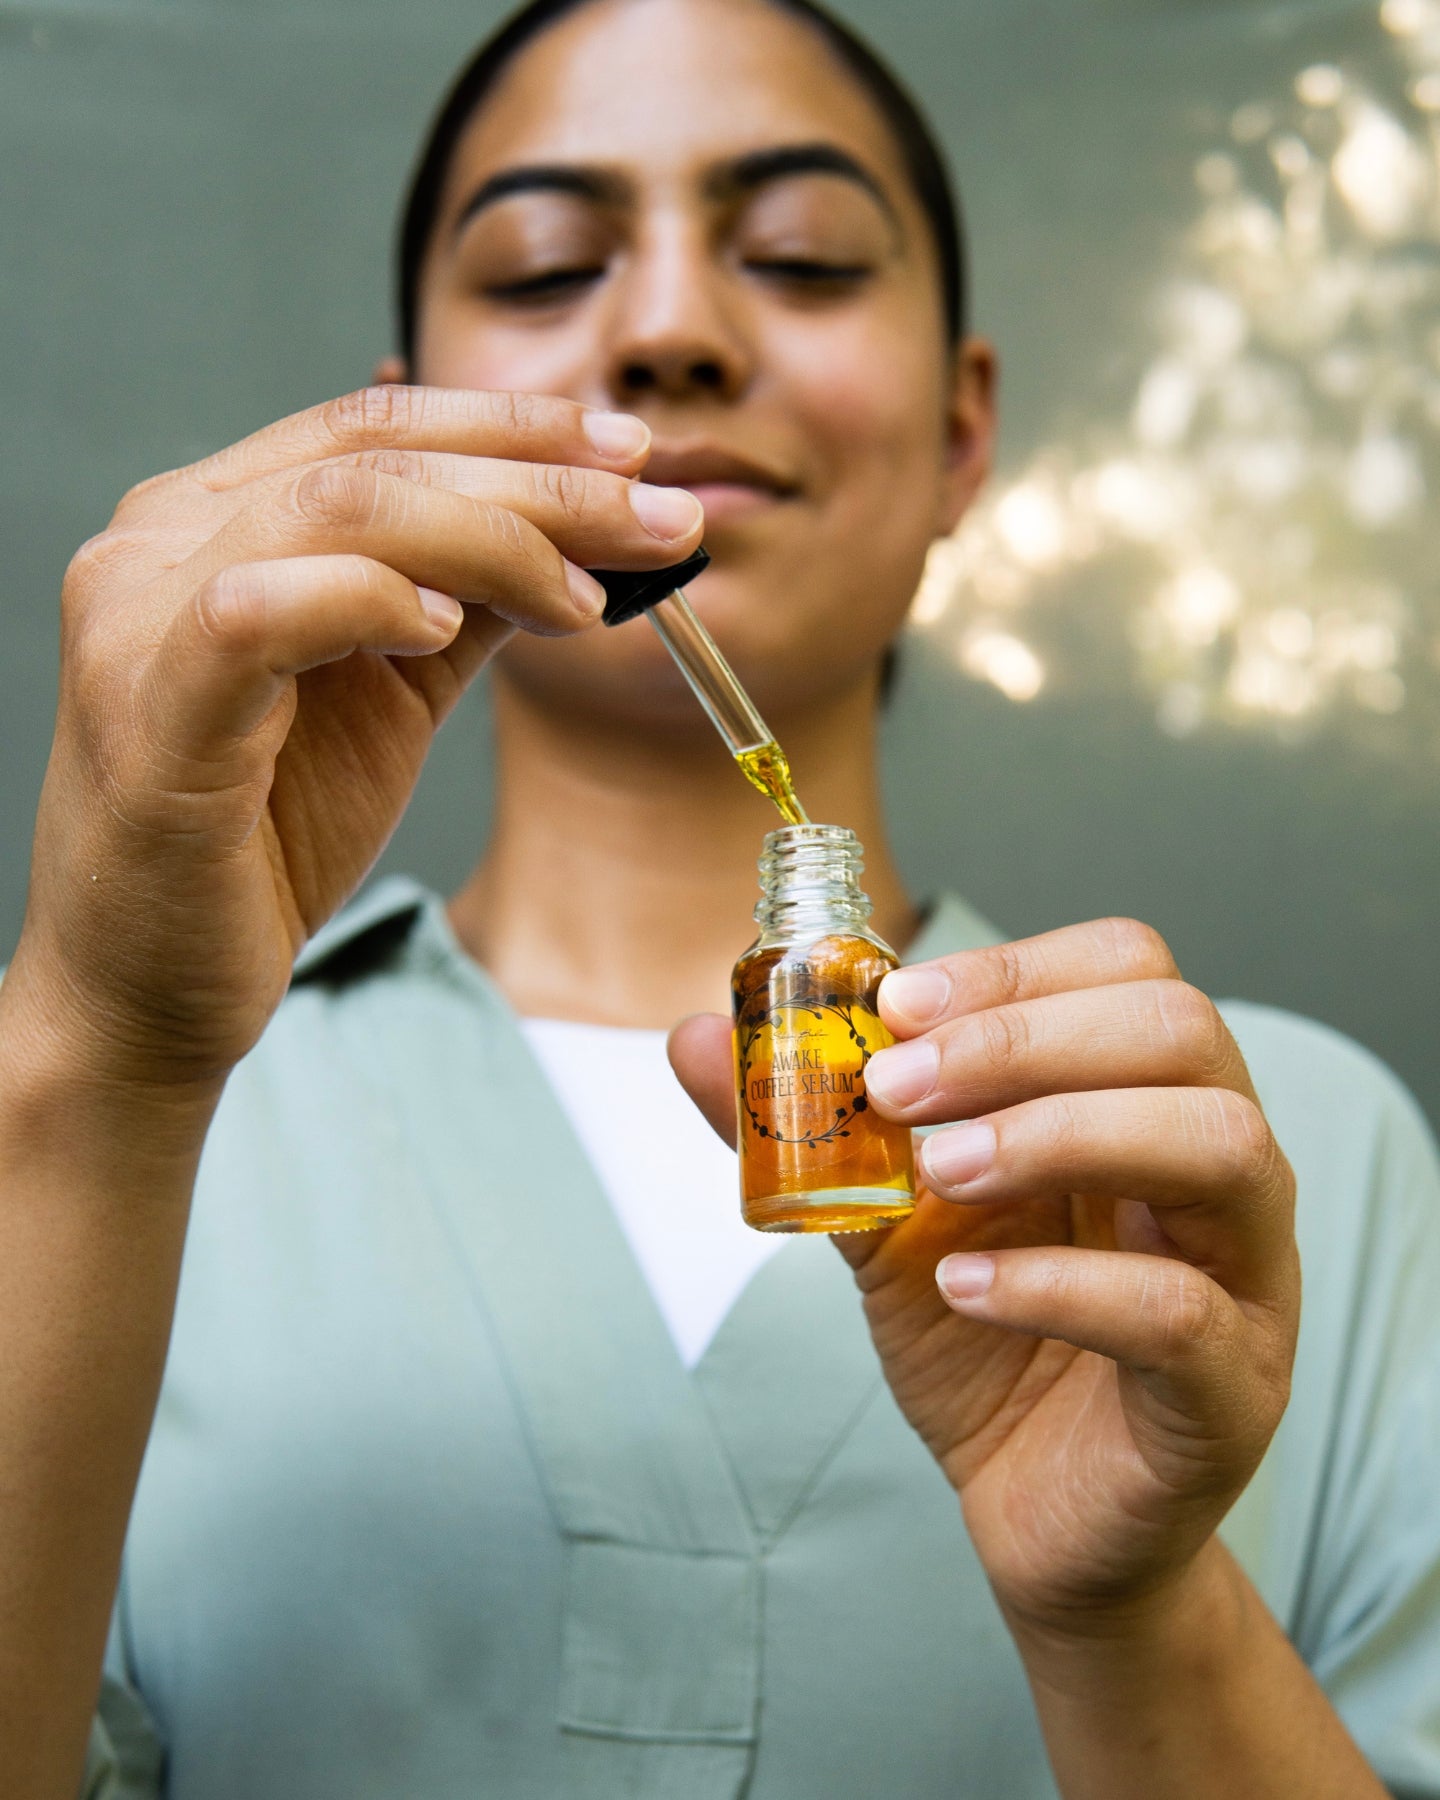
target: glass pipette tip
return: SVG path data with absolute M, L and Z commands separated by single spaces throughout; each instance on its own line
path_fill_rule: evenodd
M 648 609 L 648 618 L 731 753 L 753 785 L 772 800 L 791 824 L 806 824 L 810 822 L 795 793 L 784 753 L 683 592 L 677 589 Z

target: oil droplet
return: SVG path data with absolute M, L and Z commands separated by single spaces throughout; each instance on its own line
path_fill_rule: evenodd
M 748 780 L 773 803 L 788 825 L 803 825 L 811 822 L 796 794 L 787 758 L 778 741 L 773 740 L 738 752 L 735 759 Z

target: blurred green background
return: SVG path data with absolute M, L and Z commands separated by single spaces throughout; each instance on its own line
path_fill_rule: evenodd
M 952 884 L 1015 935 L 1112 910 L 1142 915 L 1167 933 L 1187 974 L 1210 991 L 1274 1002 L 1335 1023 L 1390 1060 L 1440 1119 L 1437 761 L 1440 756 L 1440 591 L 1440 0 L 1232 0 L 852 0 L 840 8 L 880 42 L 934 113 L 960 170 L 973 234 L 978 320 L 1004 355 L 1002 469 L 982 513 L 934 558 L 890 726 L 888 775 L 903 860 L 921 890 Z M 0 6 L 0 392 L 0 541 L 5 552 L 0 670 L 0 955 L 17 933 L 55 680 L 55 600 L 65 562 L 130 484 L 362 380 L 389 342 L 387 252 L 396 199 L 422 125 L 456 62 L 502 9 L 452 0 L 90 0 Z M 443 886 L 465 873 L 485 833 L 487 736 L 483 693 L 448 728 L 387 860 Z

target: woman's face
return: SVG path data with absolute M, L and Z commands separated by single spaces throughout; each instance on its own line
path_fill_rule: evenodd
M 454 158 L 422 278 L 415 378 L 431 384 L 553 393 L 641 415 L 655 434 L 648 479 L 686 487 L 704 502 L 713 568 L 693 587 L 692 598 L 763 711 L 777 722 L 873 679 L 881 652 L 899 628 L 932 539 L 954 525 L 986 470 L 991 433 L 990 362 L 986 347 L 971 343 L 958 357 L 945 340 L 934 243 L 890 132 L 868 96 L 808 25 L 757 0 L 595 0 L 527 46 L 465 132 Z M 699 715 L 654 634 L 638 623 L 561 642 L 518 637 L 503 655 L 503 675 L 543 705 L 689 730 Z

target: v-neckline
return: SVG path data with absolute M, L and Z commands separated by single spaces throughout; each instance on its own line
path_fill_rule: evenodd
M 372 1022 L 396 1063 L 392 1092 L 403 1111 L 420 1171 L 474 1169 L 473 1187 L 430 1178 L 425 1184 L 493 1330 L 564 1533 L 702 1553 L 749 1553 L 754 1542 L 745 1508 L 650 1290 L 595 1175 L 508 1004 L 488 976 L 459 948 L 439 903 L 431 901 L 419 912 L 404 954 L 409 972 L 426 977 L 391 987 Z M 417 1082 L 412 1061 L 418 1055 L 433 1078 Z
M 449 1146 L 437 1166 L 484 1170 L 484 1193 L 457 1194 L 426 1184 L 498 1341 L 564 1533 L 708 1554 L 752 1554 L 783 1532 L 879 1384 L 880 1370 L 847 1268 L 831 1245 L 793 1240 L 756 1272 L 721 1322 L 695 1367 L 687 1370 L 625 1233 L 511 1006 L 487 973 L 461 948 L 439 899 L 426 895 L 402 953 L 409 972 L 427 976 L 426 985 L 382 983 L 386 994 L 368 1023 L 397 1057 L 391 1091 L 405 1115 L 421 1171 L 430 1139 Z M 994 937 L 983 921 L 949 896 L 934 908 L 906 958 L 918 960 Z M 445 1077 L 449 1070 L 484 1071 L 479 1085 L 456 1089 Z M 417 1083 L 415 1061 L 438 1077 Z
M 635 1800 L 741 1800 L 752 1776 L 762 1708 L 768 1556 L 878 1387 L 880 1374 L 848 1272 L 828 1245 L 788 1243 L 747 1285 L 693 1372 L 686 1370 L 621 1224 L 508 1004 L 488 976 L 459 949 L 439 900 L 393 891 L 389 906 L 369 902 L 372 957 L 340 926 L 308 962 L 304 980 L 344 964 L 372 969 L 339 1012 L 343 1030 L 364 1040 L 361 1061 L 384 1067 L 373 1104 L 392 1109 L 399 1154 L 393 1174 L 406 1203 L 433 1210 L 488 1334 L 553 1514 L 564 1560 L 554 1712 L 559 1745 L 578 1793 L 625 1793 Z

